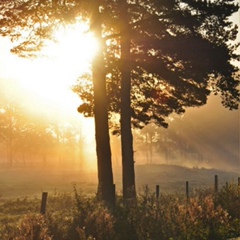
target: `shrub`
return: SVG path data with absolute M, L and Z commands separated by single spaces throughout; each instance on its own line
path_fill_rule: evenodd
M 74 188 L 76 203 L 77 210 L 75 213 L 73 225 L 75 229 L 78 229 L 78 236 L 79 234 L 79 229 L 83 229 L 87 239 L 92 237 L 98 239 L 111 240 L 115 238 L 115 234 L 114 225 L 115 221 L 113 216 L 109 209 L 101 202 L 94 197 L 88 197 L 80 193 Z M 76 235 L 71 237 L 72 239 L 77 236 Z
M 18 240 L 51 240 L 51 238 L 48 233 L 48 228 L 45 220 L 43 216 L 39 214 L 30 214 L 30 213 L 26 215 L 16 224 L 18 225 L 5 225 L 5 230 L 3 227 L 3 233 L 1 237 L 2 240 L 7 240 L 11 239 Z
M 220 190 L 218 194 L 208 189 L 196 191 L 190 198 L 186 199 L 186 195 L 174 194 L 165 194 L 156 199 L 155 195 L 146 188 L 143 194 L 138 195 L 136 201 L 125 203 L 120 195 L 117 197 L 116 206 L 111 209 L 108 208 L 94 196 L 87 196 L 78 191 L 74 188 L 75 197 L 65 194 L 56 194 L 48 198 L 47 212 L 44 217 L 34 212 L 30 214 L 14 216 L 14 214 L 0 218 L 0 240 L 7 240 L 11 239 L 18 240 L 50 240 L 144 240 L 180 240 L 184 239 L 199 240 L 211 240 L 216 239 L 220 240 L 232 238 L 239 236 L 240 221 L 239 220 L 239 190 L 237 186 L 231 186 Z M 18 205 L 12 200 L 14 208 L 18 214 L 23 211 L 26 207 L 20 206 L 21 211 L 16 210 Z M 17 200 L 18 203 L 25 203 L 30 204 L 31 200 Z M 9 201 L 7 207 L 6 213 L 10 211 L 11 205 Z

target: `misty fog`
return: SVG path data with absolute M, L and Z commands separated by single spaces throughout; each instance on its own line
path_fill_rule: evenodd
M 158 129 L 155 127 L 143 129 L 145 136 L 144 138 L 147 144 L 145 146 L 147 149 L 144 156 L 144 148 L 138 145 L 135 140 L 136 158 L 137 163 L 149 162 L 158 163 L 175 164 L 184 166 L 195 167 L 213 168 L 234 170 L 239 172 L 240 168 L 239 141 L 239 111 L 235 110 L 231 111 L 224 108 L 221 104 L 221 100 L 219 96 L 211 96 L 208 101 L 207 105 L 197 108 L 190 108 L 186 110 L 186 113 L 180 116 L 173 116 L 169 121 L 169 125 L 168 129 Z M 160 139 L 159 143 L 156 143 L 156 139 L 153 137 Z M 153 149 L 149 146 L 152 142 Z
M 15 137 L 11 140 L 12 156 L 12 164 L 16 166 L 28 166 L 36 164 L 86 170 L 96 170 L 95 144 L 94 137 L 94 122 L 92 118 L 86 120 L 78 114 L 76 109 L 71 111 L 75 112 L 71 116 L 60 109 L 57 114 L 51 105 L 38 105 L 36 101 L 32 98 L 25 97 L 6 87 L 6 82 L 1 81 L 1 118 L 5 107 L 12 108 L 11 112 L 12 116 L 7 120 L 2 118 L 2 137 L 0 147 L 0 161 L 1 165 L 8 165 L 9 151 L 9 146 L 7 146 L 10 140 L 3 131 L 10 126 L 8 122 L 10 118 L 16 125 L 14 130 Z M 171 115 L 168 120 L 169 126 L 167 129 L 153 125 L 149 125 L 142 129 L 133 129 L 134 141 L 135 165 L 150 164 L 168 164 L 199 168 L 212 168 L 232 170 L 239 172 L 240 168 L 239 159 L 239 111 L 235 110 L 231 111 L 223 107 L 219 96 L 210 96 L 207 105 L 197 108 L 190 108 L 182 115 Z M 116 170 L 121 168 L 120 137 L 111 136 L 113 166 Z

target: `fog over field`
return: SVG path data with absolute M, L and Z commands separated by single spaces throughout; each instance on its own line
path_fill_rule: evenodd
M 146 184 L 153 190 L 158 183 L 162 192 L 184 191 L 185 181 L 189 181 L 192 189 L 198 187 L 212 187 L 214 183 L 214 177 L 217 173 L 221 185 L 227 183 L 236 182 L 240 172 L 239 153 L 239 111 L 230 111 L 222 107 L 218 96 L 211 96 L 207 105 L 199 108 L 188 109 L 183 116 L 171 116 L 168 129 L 149 126 L 142 130 L 134 130 L 135 165 L 137 190 L 141 190 Z M 69 119 L 63 114 L 62 123 L 51 122 L 51 111 L 46 119 L 41 112 L 29 111 L 34 117 L 29 118 L 26 122 L 35 121 L 36 125 L 40 124 L 42 120 L 47 121 L 52 130 L 53 143 L 50 139 L 50 147 L 43 144 L 42 138 L 40 142 L 33 139 L 23 158 L 20 146 L 14 151 L 12 166 L 8 166 L 7 150 L 3 143 L 1 144 L 0 161 L 0 196 L 4 197 L 31 196 L 38 196 L 42 191 L 55 192 L 72 192 L 74 184 L 88 193 L 95 193 L 97 186 L 97 178 L 93 119 L 83 120 L 77 112 L 75 118 Z M 120 137 L 112 136 L 111 142 L 112 146 L 112 156 L 114 175 L 114 180 L 118 193 L 122 190 L 121 175 Z M 56 142 L 56 131 L 60 131 L 59 138 L 65 138 L 66 142 Z M 75 133 L 77 137 L 72 143 L 71 140 Z M 41 148 L 46 155 L 36 150 Z M 57 115 L 53 112 L 52 118 Z M 27 111 L 27 118 L 30 113 Z

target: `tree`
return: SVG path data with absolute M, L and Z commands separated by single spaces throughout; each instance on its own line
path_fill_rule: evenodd
M 129 22 L 128 5 L 126 0 L 121 0 L 120 13 L 120 20 L 121 24 L 120 28 L 121 36 L 120 44 L 121 48 L 121 61 L 120 65 L 121 77 L 121 96 L 120 115 L 121 137 L 122 161 L 122 169 L 123 195 L 125 199 L 129 199 L 137 197 L 136 196 L 135 182 L 134 165 L 133 139 L 131 128 L 131 94 L 131 61 L 130 50 L 131 46 L 130 37 L 131 31 L 130 33 Z
M 106 37 L 108 41 L 107 50 L 107 91 L 109 102 L 109 111 L 116 113 L 124 113 L 125 120 L 129 119 L 128 114 L 131 110 L 132 125 L 141 128 L 145 125 L 154 122 L 163 127 L 167 127 L 166 119 L 172 113 L 182 114 L 187 107 L 200 106 L 206 104 L 209 93 L 221 94 L 223 105 L 230 109 L 238 109 L 239 93 L 238 89 L 239 79 L 238 69 L 230 62 L 239 58 L 235 51 L 238 45 L 231 42 L 236 39 L 237 27 L 230 22 L 229 17 L 238 10 L 239 6 L 235 5 L 233 0 L 208 1 L 182 0 L 168 0 L 166 1 L 119 1 L 103 7 L 103 12 L 112 9 L 111 21 L 106 22 L 106 28 L 112 30 L 111 34 Z M 123 176 L 126 172 L 127 182 L 134 184 L 133 155 L 132 149 L 127 155 L 127 159 L 123 160 Z M 91 88 L 79 93 L 81 99 L 86 100 L 81 109 L 82 113 L 91 110 L 92 101 L 90 100 Z M 131 131 L 125 129 L 121 117 L 121 134 Z M 131 102 L 128 100 L 129 90 Z M 131 139 L 130 134 L 127 140 Z M 128 198 L 128 194 L 123 197 Z
M 7 159 L 9 167 L 12 167 L 13 161 L 13 155 L 16 149 L 15 146 L 17 141 L 20 137 L 20 133 L 22 132 L 24 127 L 22 121 L 22 114 L 20 108 L 14 104 L 9 102 L 5 102 L 7 103 L 2 103 L 0 107 L 0 142 L 4 145 L 5 145 L 7 152 Z
M 15 151 L 22 156 L 21 157 L 25 168 L 27 158 L 33 154 L 36 153 L 37 145 L 39 145 L 35 142 L 36 136 L 36 125 L 28 119 L 28 121 L 24 121 L 24 122 L 20 129 L 18 129 L 18 137 L 16 140 L 15 147 Z
M 101 198 L 113 204 L 115 200 L 114 199 L 115 192 L 113 182 L 113 178 L 111 157 L 110 140 L 108 122 L 107 97 L 106 97 L 105 66 L 103 52 L 104 47 L 104 43 L 102 39 L 102 29 L 101 14 L 99 11 L 100 7 L 99 3 L 93 2 L 93 10 L 91 22 L 91 27 L 96 36 L 99 41 L 99 49 L 97 52 L 92 64 L 93 89 L 94 95 L 94 108 L 95 126 L 96 148 L 98 163 L 98 172 L 99 190 L 98 192 Z
M 115 194 L 114 190 L 112 169 L 111 160 L 111 155 L 108 125 L 108 117 L 106 97 L 105 70 L 102 48 L 103 44 L 101 41 L 102 35 L 101 8 L 100 4 L 95 1 L 50 1 L 34 0 L 22 1 L 15 0 L 11 1 L 0 1 L 0 34 L 4 36 L 8 36 L 14 41 L 18 41 L 18 44 L 11 50 L 20 56 L 29 57 L 35 56 L 38 51 L 43 47 L 45 42 L 53 38 L 52 32 L 68 24 L 75 23 L 79 18 L 83 21 L 89 19 L 91 29 L 99 39 L 100 43 L 100 48 L 92 65 L 92 71 L 94 91 L 94 111 L 96 134 L 96 148 L 98 164 L 98 181 L 99 179 L 98 195 L 109 204 L 113 204 Z
M 154 153 L 155 148 L 157 148 L 157 145 L 163 146 L 163 139 L 165 135 L 164 131 L 165 129 L 157 127 L 157 126 L 153 124 L 149 124 L 142 129 L 134 129 L 133 134 L 134 134 L 135 146 L 135 150 L 137 153 L 140 152 L 141 157 L 144 157 L 146 163 L 150 164 L 153 163 Z

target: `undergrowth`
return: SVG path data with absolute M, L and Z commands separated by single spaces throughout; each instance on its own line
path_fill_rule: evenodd
M 116 201 L 116 206 L 111 209 L 108 208 L 94 196 L 87 196 L 75 188 L 73 195 L 56 193 L 48 197 L 47 208 L 47 212 L 44 216 L 39 214 L 39 199 L 21 199 L 4 201 L 0 205 L 0 239 L 5 240 L 92 240 L 186 240 L 224 240 L 240 236 L 240 190 L 237 185 L 231 184 L 230 186 L 222 188 L 217 194 L 207 189 L 197 189 L 188 199 L 183 195 L 177 194 L 163 194 L 158 198 L 146 187 L 144 192 L 138 195 L 136 202 L 129 204 L 125 204 L 121 196 L 117 196 Z

